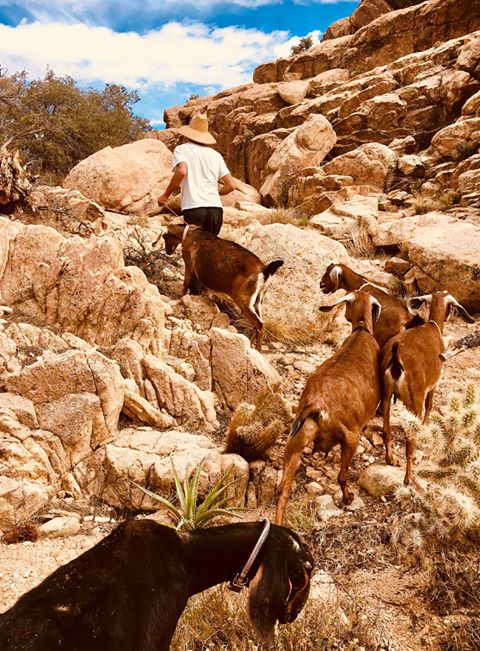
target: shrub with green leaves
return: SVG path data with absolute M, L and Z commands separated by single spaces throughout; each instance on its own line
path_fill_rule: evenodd
M 188 468 L 182 483 L 179 477 L 172 459 L 171 461 L 176 491 L 177 504 L 154 492 L 133 482 L 136 487 L 167 509 L 174 519 L 177 530 L 191 530 L 204 527 L 214 519 L 221 516 L 230 518 L 239 517 L 233 508 L 227 506 L 228 499 L 225 492 L 238 480 L 228 481 L 232 470 L 232 465 L 224 472 L 216 484 L 208 493 L 202 502 L 198 505 L 199 497 L 199 488 L 201 475 L 205 461 L 204 458 L 192 474 Z

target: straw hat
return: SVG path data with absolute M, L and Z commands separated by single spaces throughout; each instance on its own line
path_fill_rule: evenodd
M 183 126 L 177 129 L 177 132 L 185 136 L 189 139 L 195 142 L 208 145 L 212 145 L 216 143 L 216 141 L 212 134 L 209 133 L 208 128 L 208 120 L 206 114 L 198 113 L 192 117 L 188 126 Z

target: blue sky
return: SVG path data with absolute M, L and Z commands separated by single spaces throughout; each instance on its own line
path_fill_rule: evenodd
M 310 34 L 317 40 L 332 22 L 353 12 L 359 1 L 339 0 L 219 0 L 101 0 L 19 0 L 15 2 L 0 0 L 0 63 L 11 73 L 25 69 L 31 78 L 43 77 L 48 67 L 58 75 L 70 74 L 80 85 L 99 87 L 106 83 L 118 83 L 137 90 L 141 98 L 135 109 L 137 114 L 150 119 L 154 126 L 162 126 L 163 109 L 173 105 L 184 103 L 192 93 L 211 94 L 223 89 L 251 81 L 253 69 L 259 64 L 288 54 L 291 46 L 299 37 Z

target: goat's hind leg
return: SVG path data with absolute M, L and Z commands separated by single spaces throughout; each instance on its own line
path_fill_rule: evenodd
M 383 427 L 382 436 L 385 448 L 385 456 L 386 464 L 396 466 L 400 465 L 398 459 L 394 454 L 392 448 L 392 441 L 390 421 L 390 413 L 392 393 L 389 389 L 385 387 L 382 401 L 383 423 Z
M 306 446 L 313 441 L 317 432 L 317 426 L 312 419 L 307 418 L 299 431 L 296 435 L 288 437 L 284 452 L 284 458 L 282 478 L 279 488 L 279 497 L 277 505 L 275 521 L 278 525 L 282 523 L 285 509 L 289 498 L 293 480 L 300 464 L 301 455 Z
M 343 499 L 344 504 L 349 505 L 353 502 L 354 496 L 347 488 L 348 471 L 357 447 L 359 437 L 352 432 L 347 432 L 346 440 L 341 444 L 341 462 L 340 471 L 338 477 L 338 482 L 342 491 Z

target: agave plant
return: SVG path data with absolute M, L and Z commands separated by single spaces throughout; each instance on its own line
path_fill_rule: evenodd
M 199 483 L 205 460 L 204 458 L 190 476 L 188 468 L 182 483 L 179 477 L 172 459 L 171 461 L 178 502 L 178 506 L 164 497 L 133 482 L 136 487 L 166 508 L 173 516 L 176 522 L 175 526 L 177 530 L 191 530 L 201 528 L 218 516 L 235 517 L 240 517 L 232 507 L 225 506 L 227 502 L 225 495 L 228 488 L 239 480 L 228 481 L 233 466 L 229 467 L 222 475 L 216 484 L 206 496 L 201 504 L 197 506 Z

